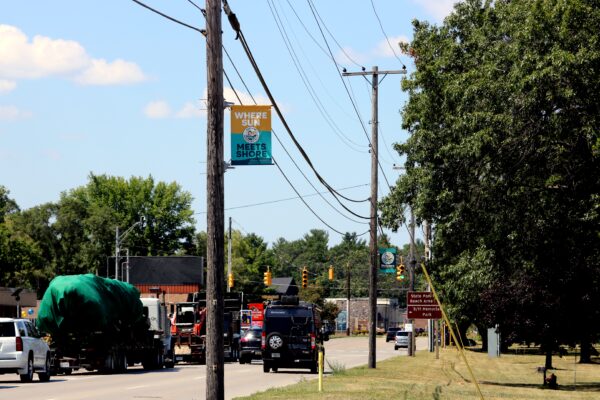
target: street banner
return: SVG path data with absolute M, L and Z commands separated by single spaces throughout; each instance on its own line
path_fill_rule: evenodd
M 271 124 L 271 106 L 261 106 L 257 105 L 249 106 L 232 105 L 231 108 L 231 165 L 272 165 Z
M 250 327 L 252 324 L 252 311 L 250 310 L 241 310 L 240 315 L 241 313 L 241 321 L 240 326 L 242 329 L 246 329 Z
M 396 264 L 397 252 L 396 248 L 379 248 L 380 264 L 379 271 L 382 273 L 395 273 Z
M 260 327 L 262 327 L 263 323 L 263 321 L 264 303 L 250 303 L 249 302 L 248 307 L 251 311 L 252 325 Z

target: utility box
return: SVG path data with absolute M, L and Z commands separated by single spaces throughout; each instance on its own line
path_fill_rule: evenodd
M 488 356 L 491 358 L 495 358 L 500 357 L 500 332 L 496 324 L 496 327 L 487 329 Z

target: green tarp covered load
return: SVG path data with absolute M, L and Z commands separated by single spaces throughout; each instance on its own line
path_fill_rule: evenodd
M 133 285 L 116 280 L 99 277 L 92 274 L 74 275 L 58 276 L 52 280 L 41 301 L 38 312 L 38 327 L 43 331 L 55 335 L 91 332 L 116 333 L 127 331 L 144 323 L 143 310 L 139 291 Z

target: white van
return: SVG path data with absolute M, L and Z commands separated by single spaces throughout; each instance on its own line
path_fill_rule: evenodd
M 397 350 L 401 347 L 408 348 L 409 342 L 409 332 L 405 331 L 399 331 L 397 332 L 396 332 L 394 349 Z

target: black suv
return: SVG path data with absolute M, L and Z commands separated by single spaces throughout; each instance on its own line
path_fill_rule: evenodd
M 329 339 L 328 334 L 323 331 L 321 324 L 320 311 L 314 304 L 298 301 L 298 296 L 284 296 L 281 301 L 274 301 L 265 308 L 261 343 L 263 363 L 263 372 L 269 372 L 271 368 L 275 372 L 280 368 L 309 368 L 313 374 L 318 372 L 318 350 L 323 347 L 323 342 Z

